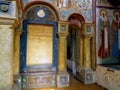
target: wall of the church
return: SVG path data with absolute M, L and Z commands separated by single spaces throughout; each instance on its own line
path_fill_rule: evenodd
M 118 7 L 114 7 L 106 0 L 97 0 L 96 5 L 96 50 L 97 60 L 97 64 L 115 64 L 120 62 L 118 58 L 120 55 L 119 47 L 120 43 L 119 45 L 120 40 L 119 36 L 120 24 L 120 8 Z M 117 13 L 118 15 L 118 22 L 116 22 L 116 18 L 115 14 Z M 104 13 L 104 17 L 103 15 Z
M 85 19 L 86 23 L 92 23 L 93 18 L 92 17 L 92 1 L 94 0 L 43 0 L 41 1 L 47 2 L 53 5 L 57 10 L 60 16 L 60 20 L 62 20 L 67 21 L 69 16 L 74 13 L 78 13 L 82 15 Z M 22 0 L 23 8 L 29 3 L 33 2 L 35 0 Z M 59 2 L 62 1 L 61 3 Z

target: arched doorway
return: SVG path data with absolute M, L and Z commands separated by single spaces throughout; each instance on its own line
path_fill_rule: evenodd
M 70 70 L 72 70 L 73 75 L 76 76 L 77 74 L 77 73 L 82 66 L 83 64 L 83 49 L 82 51 L 83 47 L 82 49 L 83 45 L 83 40 L 82 42 L 83 38 L 83 31 L 85 22 L 83 16 L 82 16 L 79 14 L 74 14 L 70 15 L 68 19 L 69 23 L 69 34 L 67 40 L 67 65 Z

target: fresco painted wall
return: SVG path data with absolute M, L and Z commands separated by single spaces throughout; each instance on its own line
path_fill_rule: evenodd
M 62 20 L 66 21 L 68 18 L 70 14 L 75 13 L 79 13 L 85 17 L 86 24 L 87 23 L 92 23 L 92 0 L 41 0 L 43 1 L 51 3 L 54 7 L 55 5 L 55 7 L 58 11 L 60 16 L 60 20 Z M 26 4 L 31 2 L 36 0 L 22 0 L 23 8 L 24 8 Z
M 120 56 L 120 39 L 119 35 L 120 31 L 120 12 L 119 8 L 115 8 L 110 5 L 106 0 L 99 0 L 97 1 L 96 14 L 96 43 L 97 43 L 96 47 L 97 51 L 96 50 L 97 59 L 97 63 L 100 64 L 115 64 L 120 62 L 119 58 Z M 103 3 L 105 3 L 106 6 L 105 7 Z M 103 4 L 103 6 L 100 5 Z

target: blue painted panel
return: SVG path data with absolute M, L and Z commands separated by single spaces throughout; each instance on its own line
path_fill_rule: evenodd
M 115 30 L 114 33 L 114 40 L 112 50 L 112 56 L 114 57 L 118 57 L 120 54 L 120 52 L 118 50 L 118 30 Z
M 54 43 L 53 48 L 53 66 L 56 67 L 57 71 L 58 70 L 57 65 L 58 67 L 58 39 L 56 35 L 57 33 L 57 24 L 58 23 L 54 22 L 54 36 L 53 45 Z
M 23 72 L 26 65 L 26 51 L 27 37 L 27 25 L 28 21 L 27 20 L 23 22 L 23 32 L 20 38 L 20 73 Z
M 21 35 L 20 46 L 20 73 L 24 72 L 24 69 L 27 68 L 50 68 L 55 67 L 57 71 L 58 68 L 57 65 L 58 67 L 58 39 L 56 33 L 57 35 L 57 22 L 43 22 L 36 20 L 38 21 L 34 20 L 24 20 L 23 25 L 23 34 Z M 27 44 L 27 25 L 30 23 L 38 24 L 53 25 L 54 30 L 53 35 L 54 35 L 53 40 L 53 62 L 51 66 L 47 65 L 33 66 L 26 66 L 26 56 L 27 46 L 26 48 Z

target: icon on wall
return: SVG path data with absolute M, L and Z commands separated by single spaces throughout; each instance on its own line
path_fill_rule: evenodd
M 38 10 L 37 15 L 40 17 L 44 17 L 45 16 L 45 12 L 42 10 Z
M 46 17 L 46 11 L 42 8 L 38 8 L 36 11 L 36 13 L 37 17 L 42 18 Z

